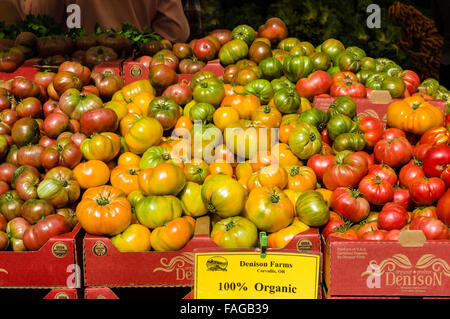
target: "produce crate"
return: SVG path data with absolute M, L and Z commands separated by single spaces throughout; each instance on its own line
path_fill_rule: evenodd
M 126 85 L 137 80 L 148 79 L 149 71 L 142 63 L 134 61 L 131 58 L 123 63 L 123 68 L 124 84 Z M 206 70 L 215 73 L 218 78 L 222 78 L 224 69 L 218 60 L 208 61 L 207 65 L 201 71 Z M 192 74 L 178 74 L 178 82 L 189 83 L 192 76 Z
M 330 237 L 324 244 L 324 265 L 326 297 L 331 299 L 360 298 L 403 298 L 407 297 L 424 298 L 450 298 L 450 240 L 426 240 L 422 231 L 402 231 L 398 241 L 349 240 Z
M 37 251 L 26 251 L 22 252 L 4 251 L 0 252 L 0 289 L 6 289 L 13 288 L 18 289 L 22 288 L 33 289 L 53 289 L 46 298 L 55 297 L 58 292 L 65 292 L 67 297 L 71 298 L 78 295 L 76 288 L 82 288 L 82 278 L 81 274 L 82 270 L 82 239 L 85 232 L 78 223 L 72 231 L 72 232 L 53 237 Z M 58 294 L 59 298 L 64 294 Z
M 363 115 L 375 117 L 379 119 L 386 126 L 386 114 L 388 106 L 399 99 L 391 99 L 389 91 L 379 91 L 373 91 L 369 98 L 354 98 L 356 105 L 356 110 L 358 115 Z M 327 111 L 330 104 L 336 99 L 332 97 L 326 97 L 316 96 L 313 101 L 314 107 Z M 445 114 L 446 104 L 443 100 L 429 100 L 427 101 L 437 107 Z
M 124 59 L 119 59 L 119 60 L 108 62 L 103 62 L 96 67 L 93 71 L 94 72 L 100 72 L 104 74 L 115 74 L 120 76 L 123 77 L 122 69 L 124 61 Z
M 197 219 L 194 236 L 188 244 L 179 251 L 169 252 L 145 252 L 133 253 L 129 252 L 125 253 L 118 251 L 109 238 L 87 234 L 84 239 L 84 281 L 87 295 L 93 296 L 91 288 L 144 287 L 189 287 L 193 285 L 194 271 L 194 250 L 201 248 L 215 248 L 220 249 L 212 240 L 209 235 L 210 231 L 210 216 L 204 216 Z M 311 251 L 320 252 L 321 244 L 318 229 L 311 229 L 295 236 L 285 249 L 295 249 L 300 252 L 305 253 Z
M 20 76 L 24 77 L 29 80 L 33 80 L 35 74 L 39 72 L 39 70 L 36 66 L 36 61 L 32 60 L 27 60 L 15 71 L 10 73 L 2 72 L 0 72 L 0 80 L 4 81 L 8 81 L 15 78 L 16 77 Z

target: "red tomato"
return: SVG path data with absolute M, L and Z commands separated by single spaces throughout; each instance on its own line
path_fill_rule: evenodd
M 449 188 L 450 186 L 450 166 L 447 166 L 441 174 L 440 178 L 445 182 L 447 188 Z
M 417 144 L 414 148 L 413 153 L 413 157 L 418 160 L 423 161 L 424 158 L 426 154 L 433 146 L 430 144 Z
M 333 232 L 340 227 L 345 227 L 345 221 L 341 218 L 339 219 L 329 219 L 329 220 L 325 226 L 321 229 L 321 234 L 326 238 Z
M 384 230 L 378 229 L 380 230 L 375 230 L 364 233 L 361 237 L 362 240 L 384 240 L 388 231 Z
M 426 176 L 423 170 L 421 161 L 420 161 L 413 159 L 407 164 L 402 167 L 399 174 L 399 182 L 402 187 L 408 188 L 411 183 L 416 179 L 422 179 Z
M 398 179 L 395 170 L 387 165 L 383 164 L 376 164 L 369 167 L 368 174 L 373 174 L 380 177 L 380 179 L 389 183 L 393 186 L 396 184 Z
M 394 168 L 399 167 L 405 164 L 411 160 L 413 150 L 411 145 L 407 139 L 403 137 L 396 137 L 391 140 L 383 139 L 377 142 L 374 148 L 374 154 L 376 163 L 383 163 L 388 165 Z
M 406 138 L 406 136 L 405 132 L 397 128 L 388 128 L 383 132 L 382 139 L 385 139 L 389 141 L 397 137 L 402 137 Z
M 356 231 L 350 228 L 342 227 L 336 229 L 328 235 L 328 239 L 330 237 L 335 237 L 352 240 L 357 240 L 360 238 L 359 237 Z
M 413 208 L 414 204 L 411 198 L 411 197 L 410 193 L 408 189 L 401 188 L 399 187 L 395 187 L 393 191 L 393 197 L 392 201 L 399 204 L 404 207 L 407 211 L 409 211 Z
M 368 202 L 374 205 L 382 205 L 392 200 L 394 193 L 392 184 L 388 182 L 383 180 L 378 176 L 373 174 L 369 174 L 362 179 L 359 184 L 359 188 L 358 189 L 364 197 Z
M 310 98 L 321 94 L 328 93 L 332 84 L 332 80 L 330 76 L 326 71 L 319 70 L 312 73 L 306 78 L 302 78 L 297 81 L 296 86 L 297 91 L 301 97 Z
M 377 230 L 379 229 L 377 221 L 369 221 L 367 222 L 363 221 L 357 230 L 358 236 L 361 238 L 365 233 Z
M 384 240 L 398 240 L 398 238 L 401 232 L 402 231 L 398 229 L 394 229 L 389 231 L 385 234 Z
M 345 151 L 343 152 L 339 152 L 335 157 L 334 164 L 328 167 L 323 176 L 323 184 L 330 190 L 334 190 L 339 187 L 355 187 L 366 174 L 369 166 L 367 157 L 365 152 L 353 152 Z
M 446 190 L 446 186 L 444 181 L 437 177 L 428 178 L 416 179 L 410 184 L 409 189 L 411 196 L 412 200 L 418 205 L 431 205 L 439 199 L 444 194 Z
M 426 176 L 431 177 L 439 177 L 446 167 L 446 166 L 450 164 L 450 146 L 446 145 L 438 145 L 430 149 L 426 154 L 423 160 L 423 168 Z
M 343 187 L 339 187 L 333 191 L 330 200 L 331 207 L 333 211 L 337 213 L 344 218 L 349 220 L 355 223 L 359 222 L 365 219 L 369 215 L 370 209 L 370 204 L 366 199 L 362 197 L 360 192 Z
M 406 209 L 402 205 L 395 203 L 390 202 L 384 205 L 378 216 L 378 224 L 379 228 L 385 230 L 400 229 L 406 225 L 408 221 L 408 215 Z
M 437 240 L 442 239 L 444 240 L 449 239 L 449 228 L 443 222 L 438 219 L 431 217 L 420 217 L 413 219 L 409 227 L 410 230 L 422 230 L 428 240 Z
M 411 95 L 415 93 L 417 90 L 420 84 L 420 77 L 413 71 L 409 70 L 405 70 L 401 73 L 401 77 L 405 84 L 406 89 Z
M 366 116 L 361 119 L 359 123 L 359 129 L 364 133 L 364 137 L 366 141 L 369 148 L 373 148 L 376 143 L 381 139 L 384 131 L 384 128 L 380 120 L 374 117 L 368 116 Z
M 334 155 L 326 155 L 316 154 L 309 158 L 307 162 L 307 166 L 311 168 L 315 173 L 317 178 L 321 180 L 322 180 L 324 174 L 327 168 L 331 166 L 334 162 Z
M 438 126 L 440 127 L 434 127 L 429 129 L 421 136 L 418 144 L 429 144 L 433 146 L 441 145 L 443 144 L 448 145 L 449 143 L 450 137 L 450 133 L 447 129 L 447 128 L 443 126 Z
M 445 193 L 439 200 L 436 207 L 436 213 L 438 218 L 448 226 L 450 226 L 450 189 L 445 192 Z

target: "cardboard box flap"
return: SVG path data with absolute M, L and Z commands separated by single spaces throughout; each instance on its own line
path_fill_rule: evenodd
M 389 91 L 385 90 L 373 90 L 368 97 L 373 104 L 388 104 L 391 102 L 392 98 Z
M 203 216 L 198 218 L 197 218 L 194 232 L 194 236 L 197 235 L 209 235 L 210 233 L 210 217 L 208 216 Z
M 400 233 L 398 239 L 400 243 L 403 247 L 423 247 L 426 241 L 426 238 L 424 234 L 421 230 L 405 230 Z

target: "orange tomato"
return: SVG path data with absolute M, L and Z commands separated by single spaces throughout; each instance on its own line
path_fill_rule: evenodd
M 240 116 L 238 111 L 230 106 L 222 106 L 218 108 L 217 108 L 213 115 L 213 119 L 214 125 L 223 131 L 228 125 L 240 119 Z
M 186 182 L 186 178 L 183 170 L 181 167 L 167 163 L 161 163 L 153 168 L 148 168 L 139 172 L 138 179 L 139 187 L 144 194 L 149 196 L 156 195 L 172 195 L 176 196 L 183 188 Z
M 228 176 L 233 177 L 233 168 L 231 164 L 223 160 L 217 160 L 212 162 L 209 166 L 210 174 L 213 175 L 223 174 Z
M 214 159 L 217 160 L 222 160 L 232 163 L 230 162 L 234 162 L 234 155 L 228 147 L 224 144 L 219 144 L 214 150 Z
M 148 116 L 148 112 L 149 106 L 151 102 L 155 97 L 151 92 L 142 92 L 138 94 L 132 99 L 132 103 L 137 106 L 139 110 L 141 115 L 146 116 Z
M 229 96 L 233 95 L 240 94 L 244 93 L 244 87 L 239 85 L 235 85 L 227 83 L 228 84 L 223 84 L 223 86 L 225 90 L 225 96 Z
M 184 116 L 179 117 L 175 125 L 174 129 L 174 133 L 178 136 L 182 137 L 186 137 L 190 135 L 190 132 L 193 126 L 193 122 L 189 116 L 182 115 Z
M 290 149 L 289 145 L 285 143 L 278 143 L 272 147 L 271 152 L 272 156 L 273 156 L 280 166 L 289 165 L 302 165 L 302 163 L 299 159 Z
M 120 165 L 112 169 L 110 179 L 111 185 L 121 190 L 127 195 L 134 191 L 140 190 L 138 180 L 139 166 L 124 165 Z
M 113 186 L 106 185 L 87 189 L 84 193 L 80 202 L 76 208 L 76 215 L 79 222 L 83 229 L 88 233 L 94 235 L 100 235 L 113 236 L 118 234 L 125 230 L 131 223 L 132 212 L 132 208 L 124 193 Z
M 90 160 L 85 162 L 79 163 L 73 170 L 75 177 L 80 185 L 80 187 L 86 189 L 103 185 L 107 184 L 109 180 L 110 176 L 110 170 L 108 166 L 104 162 L 97 160 Z
M 140 156 L 131 152 L 123 152 L 119 157 L 117 163 L 118 166 L 122 165 L 126 165 L 139 166 L 139 165 L 141 158 Z
M 282 115 L 280 111 L 274 107 L 272 107 L 268 105 L 263 105 L 265 106 L 260 106 L 252 116 L 251 118 L 253 122 L 258 125 L 265 126 L 271 128 L 279 128 L 282 119 Z
M 254 154 L 250 161 L 252 169 L 255 172 L 259 171 L 262 167 L 268 166 L 276 163 L 276 159 L 275 158 L 271 153 L 270 151 L 262 150 Z
M 235 109 L 239 114 L 240 119 L 251 119 L 252 116 L 261 105 L 259 98 L 251 94 L 238 94 L 240 95 L 225 96 L 221 103 L 221 106 L 229 105 Z
M 285 188 L 288 182 L 288 174 L 284 168 L 277 165 L 270 165 L 261 168 L 258 172 L 258 179 L 262 186 L 275 186 L 281 189 Z
M 333 192 L 330 190 L 324 188 L 320 188 L 315 190 L 322 194 L 324 198 L 327 203 L 329 208 L 331 207 L 331 204 L 330 199 Z
M 235 170 L 235 174 L 238 180 L 245 177 L 250 177 L 253 173 L 253 169 L 251 164 L 250 161 L 247 161 L 240 163 L 236 166 Z
M 283 191 L 288 197 L 290 199 L 294 206 L 295 207 L 298 197 L 303 193 L 289 189 L 284 189 Z
M 317 183 L 317 179 L 315 173 L 311 168 L 307 166 L 295 165 L 286 165 L 284 167 L 287 172 L 288 179 L 287 188 L 293 190 L 301 192 L 308 190 L 315 190 Z
M 287 124 L 285 125 L 281 125 L 279 129 L 278 135 L 279 141 L 283 143 L 288 144 L 289 138 L 296 126 L 295 124 Z
M 175 219 L 169 222 L 165 225 L 154 229 L 151 234 L 151 241 L 153 249 L 156 251 L 164 252 L 165 251 L 175 251 L 179 250 L 185 246 L 189 241 L 194 234 L 195 224 L 195 219 L 190 216 L 184 216 Z
M 246 188 L 249 192 L 256 188 L 261 187 L 263 186 L 259 180 L 258 172 L 256 172 L 251 175 L 251 176 L 247 178 L 247 186 Z

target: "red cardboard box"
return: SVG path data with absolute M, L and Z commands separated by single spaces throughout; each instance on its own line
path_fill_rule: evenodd
M 123 63 L 123 68 L 124 84 L 126 85 L 137 80 L 148 79 L 149 71 L 142 63 L 131 60 L 128 60 Z M 214 60 L 208 62 L 202 71 L 206 70 L 215 73 L 218 78 L 222 78 L 224 69 L 218 60 Z M 192 74 L 178 74 L 178 83 L 182 82 L 189 83 L 192 76 Z
M 11 73 L 1 72 L 0 73 L 0 80 L 5 81 L 7 81 L 19 76 L 25 77 L 29 80 L 33 80 L 35 74 L 39 72 L 39 70 L 36 66 L 36 61 L 31 60 L 27 60 L 15 71 Z
M 439 298 L 450 296 L 450 241 L 440 240 L 426 240 L 421 231 L 403 231 L 398 241 L 347 240 L 338 238 L 329 238 L 324 249 L 324 269 L 327 298 L 389 298 L 412 297 Z
M 71 232 L 51 238 L 43 247 L 37 251 L 14 252 L 10 251 L 6 251 L 0 252 L 0 288 L 61 288 L 61 289 L 81 287 L 81 278 L 82 238 L 84 231 L 79 224 Z
M 108 62 L 103 62 L 94 69 L 93 72 L 100 72 L 104 74 L 115 74 L 120 76 L 123 77 L 122 69 L 124 60 L 123 59 L 119 59 L 119 60 Z
M 80 299 L 80 291 L 77 289 L 72 289 L 69 288 L 65 289 L 54 289 L 49 292 L 43 299 Z
M 86 287 L 125 287 L 192 286 L 194 273 L 194 250 L 200 248 L 215 248 L 220 249 L 212 240 L 209 235 L 210 229 L 210 219 L 207 215 L 197 219 L 196 227 L 193 239 L 181 250 L 172 252 L 157 252 L 123 253 L 118 251 L 109 238 L 87 234 L 84 239 L 84 281 Z M 303 254 L 310 251 L 320 252 L 321 244 L 318 229 L 311 229 L 297 235 L 285 249 L 295 249 Z
M 370 116 L 378 118 L 386 126 L 386 112 L 389 105 L 399 99 L 390 99 L 390 94 L 386 91 L 374 91 L 370 97 L 371 98 L 354 98 L 357 108 L 357 114 Z M 327 111 L 329 106 L 334 100 L 336 98 L 330 97 L 324 97 L 316 96 L 313 101 L 314 107 Z M 429 100 L 430 103 L 442 110 L 443 114 L 445 114 L 446 103 L 441 100 Z M 388 98 L 386 98 L 386 93 L 388 94 Z

